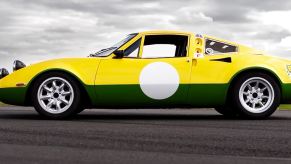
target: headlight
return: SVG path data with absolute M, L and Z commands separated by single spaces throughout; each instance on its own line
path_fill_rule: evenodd
M 18 60 L 15 60 L 13 64 L 13 71 L 15 71 L 23 68 L 27 66 L 22 62 Z
M 3 68 L 1 68 L 0 71 L 0 79 L 4 78 L 5 76 L 9 75 L 9 73 L 7 69 Z

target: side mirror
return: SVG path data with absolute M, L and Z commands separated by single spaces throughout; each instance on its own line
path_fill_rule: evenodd
M 124 51 L 125 50 L 117 50 L 113 52 L 115 56 L 115 58 L 123 58 L 125 54 Z
M 3 68 L 1 68 L 0 71 L 0 79 L 4 78 L 5 76 L 9 75 L 9 73 L 7 69 Z
M 22 62 L 18 60 L 15 60 L 13 64 L 13 71 L 16 71 L 25 67 L 27 66 Z

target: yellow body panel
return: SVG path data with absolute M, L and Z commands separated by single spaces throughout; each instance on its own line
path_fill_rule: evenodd
M 96 85 L 106 85 L 123 84 L 121 85 L 128 84 L 139 84 L 139 77 L 142 70 L 145 66 L 151 63 L 156 62 L 165 62 L 170 64 L 175 67 L 177 71 L 180 76 L 180 83 L 183 84 L 188 84 L 190 79 L 191 63 L 189 58 L 187 57 L 180 57 L 182 58 L 168 59 L 136 59 L 132 58 L 112 59 L 102 59 L 99 66 L 98 72 L 96 78 Z
M 205 83 L 209 84 L 214 83 L 229 83 L 234 76 L 241 71 L 254 68 L 259 68 L 271 71 L 279 77 L 282 83 L 291 83 L 291 80 L 286 71 L 286 65 L 291 62 L 286 60 L 282 60 L 282 59 L 269 56 L 261 55 L 249 55 L 231 54 L 223 55 L 218 55 L 208 56 L 195 60 L 194 59 L 192 70 L 192 76 L 191 83 Z M 229 63 L 214 61 L 210 61 L 213 59 L 219 59 L 223 57 L 231 57 L 233 63 Z
M 86 85 L 94 85 L 95 77 L 98 66 L 100 59 L 96 58 L 66 58 L 64 59 L 60 59 L 47 61 L 32 65 L 14 72 L 8 76 L 0 80 L 0 88 L 11 88 L 16 87 L 16 84 L 21 83 L 25 83 L 23 84 L 27 85 L 38 75 L 44 72 L 51 70 L 62 70 L 67 72 L 71 74 L 80 79 L 81 82 Z

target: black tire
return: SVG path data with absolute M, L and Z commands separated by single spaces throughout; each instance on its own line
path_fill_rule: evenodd
M 44 118 L 53 119 L 65 119 L 73 116 L 77 114 L 82 108 L 81 96 L 81 92 L 77 82 L 69 75 L 66 74 L 61 72 L 50 72 L 40 76 L 35 82 L 31 92 L 32 102 L 35 109 L 40 115 L 46 117 Z M 71 104 L 68 108 L 68 109 L 61 113 L 51 113 L 44 109 L 40 104 L 38 100 L 38 93 L 39 89 L 44 81 L 51 78 L 56 78 L 54 77 L 65 79 L 71 86 L 73 90 L 74 96 L 74 97 Z
M 229 104 L 228 104 L 218 107 L 213 108 L 219 113 L 223 115 L 224 117 L 229 118 L 234 118 L 238 116 L 238 114 L 236 110 L 235 109 L 235 108 L 229 106 Z
M 76 114 L 78 114 L 84 111 L 86 109 L 84 108 L 80 107 L 82 108 L 78 108 L 80 109 L 76 111 Z
M 225 115 L 226 113 L 226 112 L 223 107 L 215 107 L 214 109 L 220 114 Z
M 281 95 L 279 86 L 275 80 L 274 79 L 274 78 L 267 74 L 263 73 L 257 73 L 253 72 L 255 73 L 249 73 L 245 74 L 238 78 L 233 87 L 232 88 L 230 97 L 231 103 L 231 104 L 242 118 L 253 119 L 263 119 L 268 117 L 273 114 L 278 107 L 280 103 L 280 95 Z M 245 99 L 243 95 L 240 101 L 240 89 L 244 87 L 242 86 L 248 83 L 246 82 L 251 82 L 251 80 L 255 80 L 265 82 L 265 84 L 260 83 L 262 84 L 259 85 L 265 85 L 270 87 L 270 89 L 267 93 L 271 91 L 267 97 L 274 97 L 269 100 L 271 101 L 265 100 L 263 100 L 267 102 L 263 102 L 262 96 L 257 98 L 262 102 L 262 103 L 265 107 L 259 104 L 255 103 L 255 110 L 252 110 L 246 107 L 249 105 L 251 109 L 253 104 L 254 103 L 243 101 Z M 253 100 L 257 97 L 253 92 L 249 92 L 247 96 L 251 95 L 251 99 L 247 98 L 253 102 L 255 102 Z M 255 111 L 257 106 L 260 106 L 262 109 L 262 111 L 259 110 Z M 260 91 L 260 92 L 257 91 L 256 93 L 264 93 L 264 91 Z M 251 87 L 253 91 L 253 86 L 250 85 Z M 267 103 L 269 101 L 268 105 L 266 105 Z M 255 89 L 257 87 L 255 86 L 254 86 Z

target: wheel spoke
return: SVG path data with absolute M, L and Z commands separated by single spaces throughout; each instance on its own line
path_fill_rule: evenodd
M 250 101 L 250 99 L 247 99 L 245 102 L 245 103 L 249 103 Z
M 61 102 L 59 101 L 57 101 L 56 105 L 56 109 L 59 110 L 61 109 L 61 105 L 60 107 Z
M 261 93 L 265 91 L 267 88 L 265 87 L 260 90 Z
M 55 90 L 56 89 L 57 89 L 58 86 L 56 85 L 56 81 L 55 79 L 52 83 L 52 84 Z
M 51 96 L 49 95 L 43 95 L 39 98 L 42 100 L 47 100 L 51 98 Z
M 63 96 L 66 96 L 71 94 L 71 92 L 69 91 L 68 92 L 64 92 L 60 94 Z
M 259 84 L 258 80 L 255 85 L 255 88 L 258 89 Z
M 247 86 L 250 92 L 251 90 L 252 92 L 252 88 L 250 84 L 247 85 Z
M 59 91 L 63 91 L 65 84 L 63 82 L 59 87 Z
M 53 90 L 54 89 L 50 88 L 46 85 L 44 85 L 43 88 L 47 91 L 51 93 Z
M 48 104 L 47 103 L 47 108 L 51 108 L 55 101 L 54 100 L 50 100 Z
M 69 103 L 65 98 L 60 98 L 60 101 L 64 103 L 66 105 L 70 104 Z
M 261 98 L 264 99 L 268 99 L 270 97 L 268 96 L 263 95 Z
M 259 102 L 260 106 L 263 107 L 265 105 L 261 102 Z
M 256 103 L 254 101 L 252 104 L 252 108 L 255 108 Z

